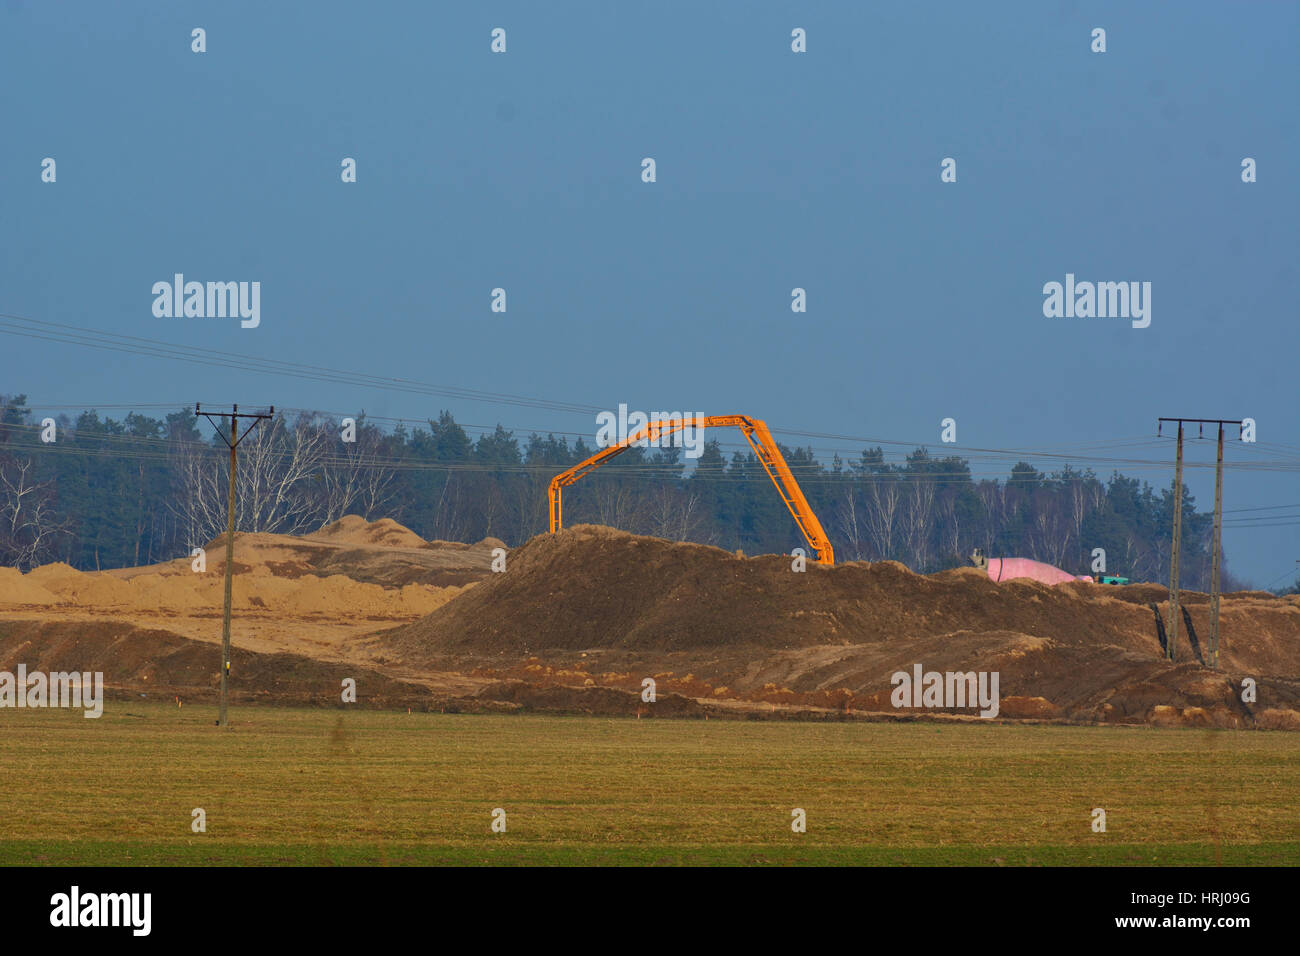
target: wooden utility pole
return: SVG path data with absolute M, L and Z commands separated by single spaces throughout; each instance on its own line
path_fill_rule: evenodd
M 1223 423 L 1219 422 L 1218 429 L 1215 498 L 1214 508 L 1211 579 L 1211 627 L 1210 631 L 1207 662 L 1211 668 L 1217 670 L 1218 662 L 1220 584 L 1220 554 L 1224 434 Z
M 202 414 L 213 426 L 229 447 L 230 457 L 224 591 L 224 606 L 218 726 L 228 728 L 227 710 L 228 680 L 230 668 L 231 617 L 234 540 L 236 521 L 237 447 L 244 437 L 263 420 L 271 419 L 275 413 L 273 405 L 267 412 L 244 413 L 241 417 L 236 404 L 231 407 L 229 436 L 222 433 L 220 425 L 210 414 L 202 412 L 200 404 L 196 403 L 195 410 L 196 416 Z M 238 430 L 239 417 L 254 419 L 242 435 Z
M 1171 626 L 1168 633 L 1167 655 L 1169 660 L 1176 661 L 1176 648 L 1181 616 L 1179 585 L 1183 483 L 1183 424 L 1179 420 L 1177 438 L 1176 471 L 1173 488 L 1174 500 L 1170 588 Z
M 1178 629 L 1181 618 L 1179 587 L 1179 570 L 1181 545 L 1183 450 L 1183 423 L 1212 424 L 1218 425 L 1218 449 L 1217 453 L 1211 576 L 1211 626 L 1205 661 L 1208 666 L 1217 670 L 1219 642 L 1219 591 L 1222 512 L 1222 484 L 1224 424 L 1242 425 L 1242 420 L 1159 418 L 1158 423 L 1158 435 L 1163 422 L 1178 422 L 1176 468 L 1174 487 L 1173 548 L 1171 559 L 1170 600 L 1172 621 L 1169 633 L 1167 654 L 1170 660 L 1174 660 Z

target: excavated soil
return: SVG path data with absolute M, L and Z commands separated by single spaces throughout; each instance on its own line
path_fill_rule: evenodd
M 232 641 L 235 648 L 262 654 L 288 653 L 325 662 L 372 666 L 361 637 L 380 628 L 417 620 L 488 576 L 495 538 L 474 544 L 429 542 L 391 520 L 371 522 L 352 515 L 309 535 L 238 534 L 235 543 Z M 81 572 L 63 563 L 43 566 L 26 575 L 0 567 L 0 621 L 69 622 L 92 631 L 104 622 L 132 626 L 137 632 L 160 630 L 208 645 L 221 641 L 224 582 L 224 537 L 205 545 L 205 566 L 197 571 L 190 556 L 154 565 L 100 572 Z M 454 675 L 413 675 L 463 693 L 485 683 Z M 386 669 L 390 676 L 413 677 L 395 661 Z
M 921 576 L 892 561 L 792 570 L 789 556 L 740 557 L 722 550 L 583 526 L 535 538 L 509 554 L 505 573 L 490 572 L 495 538 L 472 544 L 425 540 L 397 523 L 348 517 L 307 536 L 239 534 L 235 540 L 232 692 L 235 700 L 340 705 L 340 680 L 357 678 L 360 705 L 497 711 L 524 710 L 651 717 L 976 720 L 975 710 L 894 708 L 891 677 L 897 671 L 996 671 L 1001 681 L 998 719 L 1300 730 L 1300 599 L 1247 591 L 1222 598 L 1220 669 L 1202 666 L 1210 619 L 1207 595 L 1184 591 L 1177 664 L 1165 660 L 1161 643 L 1170 624 L 1166 589 L 1153 583 L 1118 587 L 1072 582 L 1054 587 L 1027 580 L 996 583 L 973 567 Z M 56 563 L 28 574 L 0 568 L 0 669 L 101 670 L 114 693 L 216 700 L 225 540 L 206 546 L 206 569 L 198 574 L 188 558 L 146 567 L 87 573 Z M 1241 699 L 1246 677 L 1256 682 L 1255 701 Z M 655 700 L 645 699 L 647 677 L 654 680 Z
M 352 639 L 385 625 L 413 621 L 438 608 L 489 574 L 495 538 L 474 544 L 429 542 L 389 519 L 369 523 L 356 516 L 348 516 L 309 535 L 236 534 L 232 607 L 236 618 L 235 642 L 265 652 L 283 651 L 347 658 Z M 224 586 L 225 536 L 206 544 L 203 568 L 199 570 L 190 556 L 149 566 L 85 573 L 61 563 L 42 566 L 25 575 L 12 568 L 0 568 L 0 619 L 97 620 L 106 618 L 143 627 L 159 627 L 202 641 L 219 640 Z
M 1210 614 L 1206 595 L 1183 595 L 1193 639 L 1180 627 L 1179 664 L 1165 660 L 1152 603 L 1165 594 L 1156 586 L 1115 587 L 1078 582 L 1053 587 L 1026 579 L 997 583 L 973 567 L 923 577 L 894 562 L 854 563 L 793 573 L 788 556 L 739 557 L 715 548 L 637 536 L 598 526 L 577 526 L 557 534 L 539 536 L 511 554 L 507 573 L 496 574 L 418 622 L 394 629 L 377 639 L 387 654 L 413 665 L 463 668 L 482 676 L 557 685 L 638 688 L 644 676 L 654 676 L 660 689 L 708 700 L 745 700 L 784 706 L 899 713 L 890 703 L 891 674 L 922 664 L 925 671 L 998 671 L 1003 717 L 1224 726 L 1283 726 L 1300 714 L 1300 600 L 1249 592 L 1222 597 L 1220 670 L 1201 666 Z M 1241 701 L 1242 679 L 1257 681 L 1257 702 Z
M 21 662 L 29 672 L 89 671 L 102 673 L 107 697 L 177 699 L 180 705 L 216 702 L 220 678 L 219 656 L 211 646 L 164 630 L 140 628 L 109 621 L 86 623 L 17 621 L 0 621 L 0 669 L 14 673 Z M 323 662 L 293 654 L 264 654 L 232 648 L 229 688 L 232 701 L 273 700 L 284 703 L 327 705 L 340 704 L 344 678 L 356 680 L 357 704 L 374 707 L 414 706 L 425 708 L 436 700 L 428 687 L 397 680 L 373 670 Z

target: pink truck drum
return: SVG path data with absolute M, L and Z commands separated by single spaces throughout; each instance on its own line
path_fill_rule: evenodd
M 1006 581 L 1018 578 L 1029 578 L 1050 585 L 1079 580 L 1092 582 L 1093 578 L 1088 575 L 1073 575 L 1054 566 L 1045 563 L 1023 558 L 988 558 L 987 563 L 987 573 L 993 581 Z

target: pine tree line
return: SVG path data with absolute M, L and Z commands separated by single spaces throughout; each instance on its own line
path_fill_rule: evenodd
M 972 551 L 1042 560 L 1074 573 L 1091 573 L 1094 549 L 1105 549 L 1107 571 L 1137 580 L 1166 581 L 1171 547 L 1173 493 L 1115 472 L 1104 482 L 1090 470 L 1043 473 L 1020 461 L 1004 480 L 974 479 L 968 460 L 917 448 L 901 463 L 886 462 L 882 448 L 864 449 L 856 459 L 819 463 L 811 448 L 781 448 L 835 546 L 837 561 L 895 559 L 922 573 L 963 565 Z M 471 541 L 494 536 L 512 547 L 547 529 L 547 485 L 553 475 L 597 450 L 584 441 L 531 434 L 523 441 L 499 425 L 474 441 L 447 411 L 421 427 L 384 429 L 357 415 L 354 441 L 343 441 L 340 421 L 324 414 L 302 412 L 263 424 L 240 446 L 238 530 L 300 534 L 349 514 L 393 518 L 428 539 Z M 26 568 L 57 559 L 82 569 L 134 566 L 183 556 L 224 532 L 228 454 L 219 437 L 204 438 L 192 411 L 185 408 L 156 419 L 133 412 L 118 420 L 89 411 L 57 420 L 57 441 L 45 444 L 24 396 L 0 397 L 0 564 Z M 717 441 L 708 441 L 692 469 L 678 449 L 631 448 L 565 491 L 565 524 L 593 522 L 676 540 L 705 543 L 748 554 L 781 553 L 806 545 L 757 457 L 737 451 L 728 458 Z M 1206 589 L 1209 580 L 1211 515 L 1199 513 L 1184 486 L 1182 578 L 1185 587 Z M 1225 591 L 1240 586 L 1228 577 Z

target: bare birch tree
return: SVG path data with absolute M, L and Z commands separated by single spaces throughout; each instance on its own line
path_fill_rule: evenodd
M 866 480 L 871 506 L 867 513 L 868 534 L 873 544 L 878 561 L 896 558 L 896 540 L 900 515 L 902 494 L 899 481 L 891 476 L 877 475 Z
M 63 521 L 57 517 L 53 482 L 35 480 L 35 466 L 29 458 L 0 457 L 0 564 L 26 571 L 52 559 L 56 552 L 57 541 L 67 530 Z

